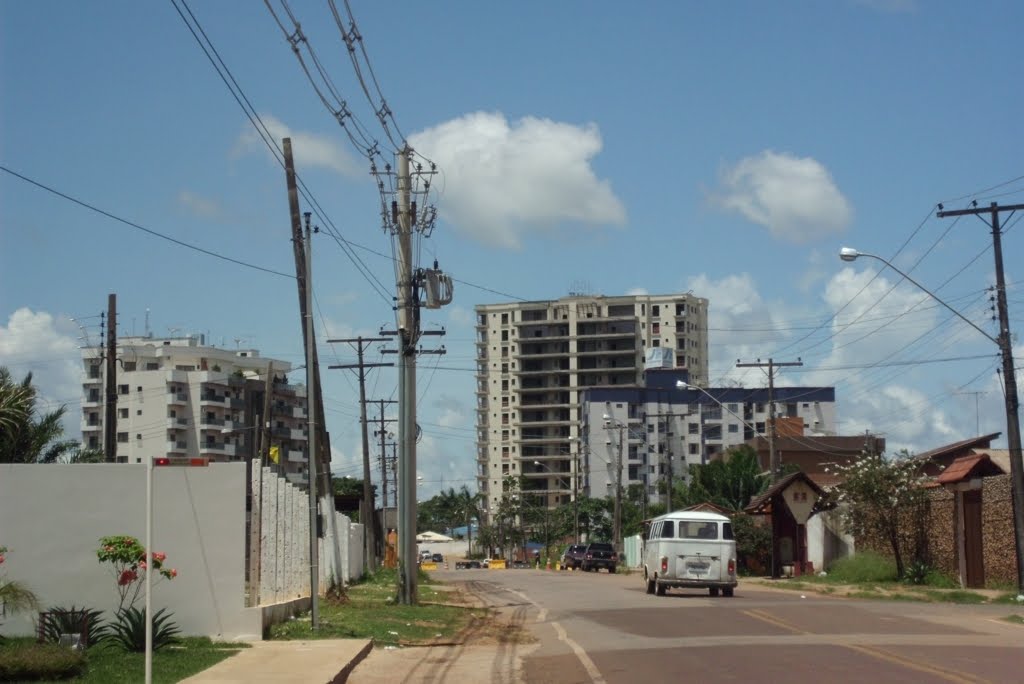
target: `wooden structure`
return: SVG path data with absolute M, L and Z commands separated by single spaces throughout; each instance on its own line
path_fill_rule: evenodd
M 824 490 L 804 472 L 794 472 L 782 478 L 760 495 L 752 499 L 744 511 L 751 515 L 770 515 L 772 538 L 771 577 L 778 577 L 783 574 L 783 568 L 790 569 L 795 576 L 815 571 L 807 559 L 807 542 L 806 523 L 811 516 L 827 507 Z

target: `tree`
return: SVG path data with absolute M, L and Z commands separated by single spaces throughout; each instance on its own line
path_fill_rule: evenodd
M 0 463 L 42 463 L 65 462 L 81 445 L 75 440 L 65 440 L 62 422 L 67 406 L 62 406 L 52 412 L 40 413 L 37 407 L 38 391 L 32 384 L 32 373 L 28 373 L 21 383 L 15 381 L 6 367 L 0 367 Z
M 483 497 L 478 493 L 474 494 L 470 492 L 467 486 L 463 485 L 456 495 L 455 503 L 457 512 L 462 516 L 467 530 L 467 555 L 472 551 L 472 531 L 473 523 L 479 520 L 480 514 L 480 503 Z
M 695 465 L 690 467 L 690 481 L 682 491 L 682 504 L 689 505 L 710 502 L 732 511 L 741 511 L 753 497 L 765 491 L 770 483 L 769 477 L 761 472 L 756 453 L 749 445 L 741 445 L 727 450 L 725 459 L 713 461 L 704 465 Z
M 895 458 L 887 459 L 881 455 L 867 454 L 853 464 L 837 466 L 837 470 L 843 481 L 837 492 L 841 518 L 850 533 L 859 539 L 874 539 L 888 544 L 893 554 L 898 577 L 905 577 L 905 552 L 908 541 L 905 533 L 914 530 L 916 524 L 924 520 L 923 509 L 927 504 L 927 492 L 920 486 L 926 478 L 920 474 L 918 465 L 904 449 Z M 909 549 L 911 555 L 919 556 L 913 560 L 922 560 L 923 548 Z

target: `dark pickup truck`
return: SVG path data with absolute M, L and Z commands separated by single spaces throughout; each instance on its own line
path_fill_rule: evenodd
M 618 562 L 618 556 L 613 547 L 610 543 L 592 543 L 587 546 L 582 559 L 580 567 L 585 571 L 594 571 L 604 568 L 610 573 L 615 574 Z

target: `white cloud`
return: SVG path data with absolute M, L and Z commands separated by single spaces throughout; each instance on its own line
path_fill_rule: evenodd
M 648 289 L 641 287 L 637 287 L 628 290 L 626 294 L 629 296 L 645 296 L 649 294 Z
M 511 123 L 500 113 L 475 112 L 418 133 L 410 138 L 414 148 L 437 163 L 444 174 L 437 183 L 442 194 L 439 206 L 442 215 L 462 233 L 488 245 L 517 249 L 526 233 L 550 230 L 564 221 L 588 225 L 624 225 L 627 212 L 608 182 L 597 177 L 589 162 L 602 150 L 602 140 L 596 124 L 580 126 L 528 116 Z
M 737 359 L 752 360 L 761 356 L 769 349 L 778 347 L 783 338 L 782 328 L 787 327 L 785 308 L 780 304 L 769 305 L 763 301 L 751 276 L 745 273 L 726 276 L 716 281 L 703 274 L 690 278 L 684 287 L 698 296 L 708 298 L 710 373 L 711 384 L 718 385 L 740 380 L 747 386 L 761 386 L 761 378 L 752 376 L 747 370 L 734 368 Z
M 21 381 L 29 371 L 33 374 L 33 384 L 38 390 L 40 410 L 51 411 L 62 405 L 67 405 L 64 423 L 66 438 L 80 439 L 80 405 L 83 369 L 75 324 L 67 317 L 56 317 L 44 311 L 35 312 L 27 308 L 19 308 L 10 315 L 6 326 L 0 326 L 0 364 L 7 366 L 16 381 Z
M 338 142 L 336 137 L 294 130 L 272 115 L 262 113 L 261 118 L 269 131 L 272 139 L 280 142 L 284 138 L 291 138 L 294 159 L 297 169 L 305 169 L 317 167 L 327 169 L 349 177 L 360 177 L 368 174 L 368 168 L 357 160 Z M 236 151 L 246 151 L 261 150 L 271 157 L 271 153 L 253 127 L 247 123 L 236 144 Z
M 805 243 L 820 238 L 844 232 L 852 218 L 852 210 L 849 203 L 836 186 L 829 172 L 820 162 L 808 157 L 802 158 L 766 150 L 758 155 L 742 159 L 735 165 L 722 171 L 719 179 L 720 187 L 710 197 L 712 203 L 726 210 L 740 213 L 750 221 L 766 227 L 774 237 L 793 243 Z
M 222 208 L 215 200 L 203 197 L 188 190 L 181 190 L 177 198 L 179 205 L 191 213 L 202 218 L 215 220 L 221 218 L 223 214 Z

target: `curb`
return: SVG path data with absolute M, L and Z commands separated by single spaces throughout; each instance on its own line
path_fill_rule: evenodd
M 374 644 L 371 639 L 350 661 L 347 665 L 340 670 L 330 681 L 329 684 L 345 684 L 353 670 L 369 655 L 373 648 Z

